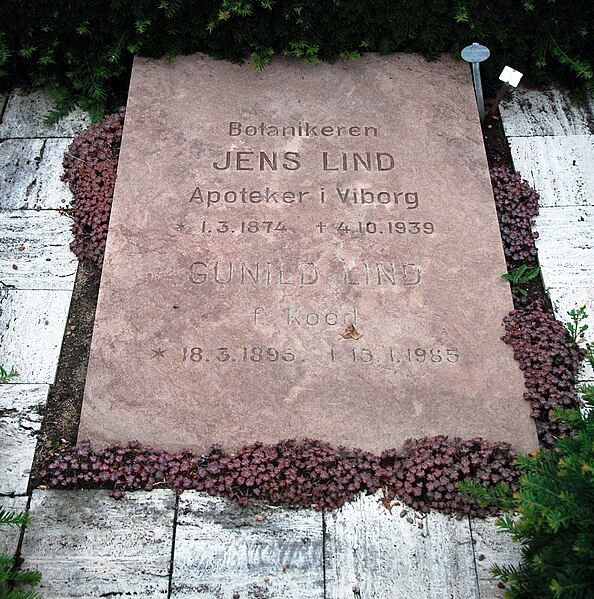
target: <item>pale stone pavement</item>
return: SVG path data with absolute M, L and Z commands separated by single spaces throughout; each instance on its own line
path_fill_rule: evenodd
M 53 383 L 77 268 L 76 260 L 69 250 L 70 220 L 57 211 L 70 203 L 71 195 L 60 179 L 63 154 L 73 135 L 89 121 L 78 111 L 51 128 L 42 124 L 51 102 L 40 92 L 26 97 L 15 93 L 0 101 L 0 363 L 15 367 L 21 375 L 14 383 L 0 386 L 0 506 L 29 510 L 33 521 L 25 532 L 14 528 L 0 531 L 0 551 L 21 554 L 25 566 L 42 571 L 41 594 L 48 599 L 112 597 L 233 598 L 429 598 L 492 599 L 503 595 L 488 571 L 492 564 L 515 563 L 519 549 L 489 521 L 451 519 L 435 512 L 425 517 L 399 505 L 389 512 L 373 497 L 363 497 L 335 512 L 296 511 L 255 505 L 241 511 L 228 501 L 189 491 L 178 498 L 169 490 L 129 493 L 120 501 L 111 500 L 104 491 L 65 491 L 35 490 L 27 496 L 28 479 L 49 386 Z M 537 228 L 540 234 L 538 244 L 544 279 L 559 318 L 567 320 L 567 310 L 585 303 L 594 315 L 594 245 L 594 137 L 592 107 L 573 107 L 563 93 L 520 91 L 501 111 L 517 169 L 541 194 L 542 206 Z M 583 372 L 584 381 L 594 379 L 592 371 Z

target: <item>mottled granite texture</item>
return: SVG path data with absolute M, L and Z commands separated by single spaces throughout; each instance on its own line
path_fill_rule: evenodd
M 134 439 L 163 448 L 206 448 L 217 442 L 229 450 L 257 440 L 272 442 L 289 437 L 311 437 L 376 451 L 400 445 L 406 438 L 440 434 L 507 440 L 522 451 L 537 448 L 536 432 L 523 394 L 523 378 L 510 348 L 501 341 L 503 317 L 513 308 L 509 288 L 499 277 L 506 270 L 468 65 L 447 58 L 430 64 L 416 55 L 367 56 L 358 61 L 308 66 L 294 60 L 277 60 L 262 72 L 195 54 L 168 62 L 135 59 L 79 435 L 97 444 Z

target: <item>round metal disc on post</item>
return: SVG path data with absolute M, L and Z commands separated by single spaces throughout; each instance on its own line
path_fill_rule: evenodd
M 487 47 L 477 43 L 474 43 L 468 46 L 467 46 L 461 51 L 461 55 L 462 59 L 470 63 L 479 63 L 485 61 L 490 55 L 490 51 Z
M 485 109 L 480 71 L 479 63 L 485 61 L 490 55 L 490 50 L 486 47 L 478 43 L 474 43 L 462 49 L 461 56 L 463 59 L 471 64 L 473 81 L 480 120 L 481 122 L 485 122 Z

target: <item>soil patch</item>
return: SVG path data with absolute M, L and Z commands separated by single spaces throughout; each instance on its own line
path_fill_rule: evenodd
M 483 136 L 489 169 L 499 166 L 503 166 L 514 172 L 514 167 L 511 152 L 499 112 L 497 112 L 494 117 L 483 125 Z M 552 306 L 549 298 L 545 290 L 542 275 L 541 275 L 524 285 L 528 295 L 525 297 L 515 292 L 512 292 L 515 309 L 526 308 L 534 304 L 538 304 L 547 312 L 552 313 Z M 511 261 L 506 255 L 507 272 L 511 272 L 521 264 Z M 540 266 L 537 255 L 535 260 L 530 262 L 529 266 Z
M 497 166 L 504 166 L 513 171 L 513 162 L 511 153 L 500 116 L 498 112 L 493 118 L 483 125 L 483 135 L 488 164 L 491 169 Z
M 79 265 L 60 355 L 55 383 L 51 385 L 43 423 L 38 439 L 30 480 L 30 490 L 40 484 L 39 472 L 58 451 L 75 445 L 79 423 L 86 377 L 101 271 L 97 265 L 87 261 Z

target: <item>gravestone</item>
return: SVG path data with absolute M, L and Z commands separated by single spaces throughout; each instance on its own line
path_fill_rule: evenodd
M 308 66 L 293 60 L 276 60 L 261 73 L 251 68 L 196 55 L 167 62 L 136 58 L 134 64 L 78 439 L 91 439 L 96 446 L 135 439 L 157 448 L 206 450 L 214 442 L 232 450 L 250 442 L 309 437 L 375 451 L 400 446 L 407 438 L 441 434 L 507 440 L 520 450 L 536 449 L 536 432 L 523 396 L 523 378 L 510 348 L 501 341 L 503 317 L 513 308 L 509 288 L 500 277 L 506 268 L 468 65 L 446 58 L 432 64 L 415 55 L 367 56 L 358 61 Z

